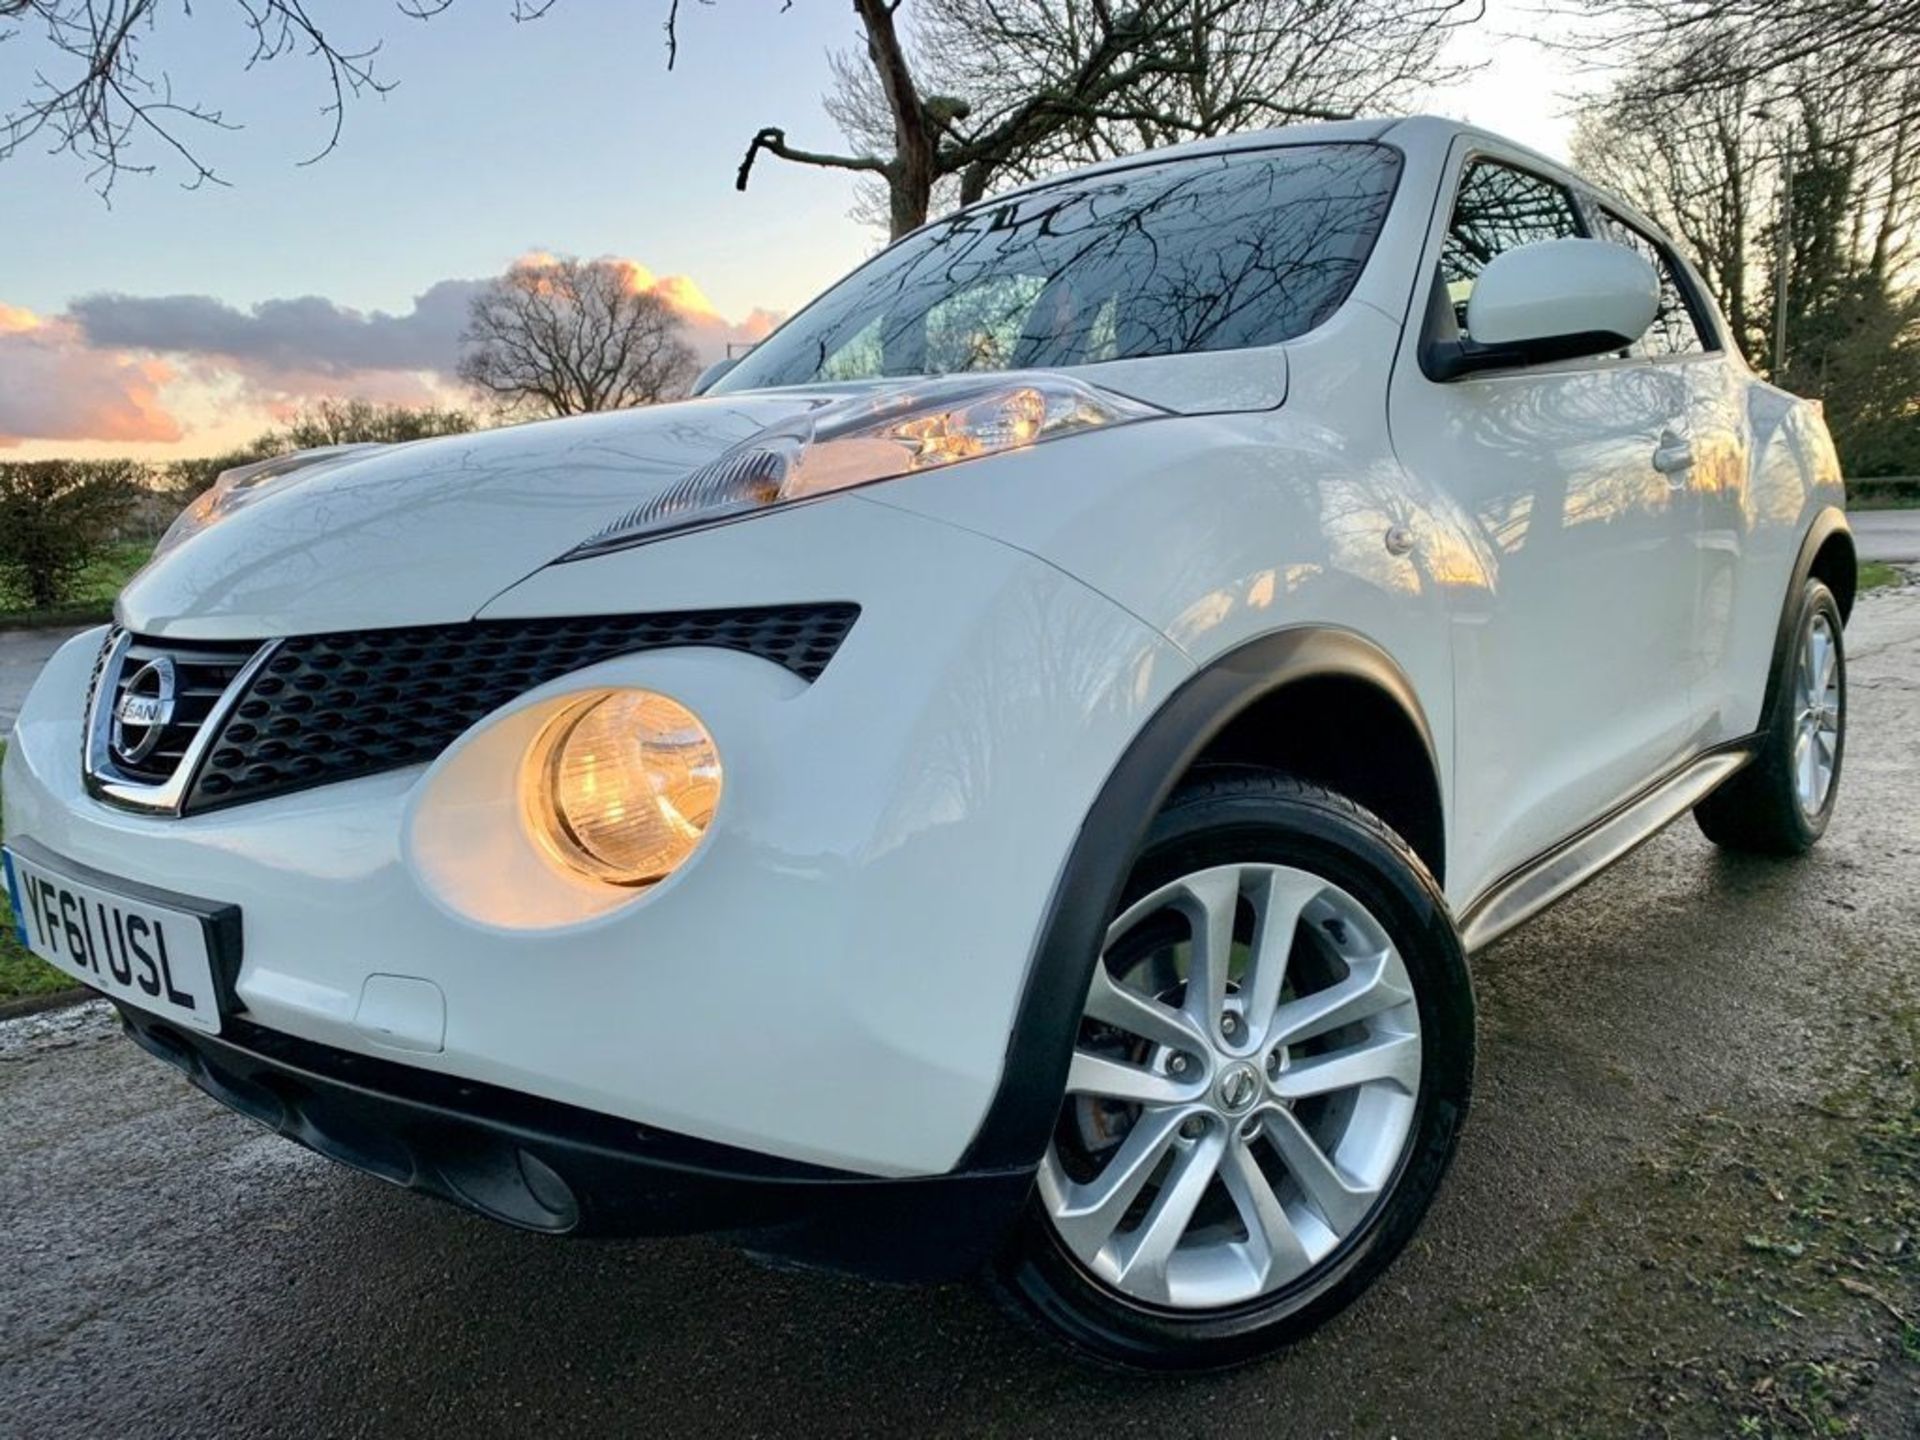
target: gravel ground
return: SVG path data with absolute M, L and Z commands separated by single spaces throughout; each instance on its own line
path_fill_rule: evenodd
M 1220 1377 L 1151 1383 L 1088 1370 L 1009 1323 L 969 1287 L 905 1291 L 766 1270 L 705 1241 L 568 1243 L 515 1234 L 330 1166 L 226 1113 L 120 1038 L 98 1006 L 0 1026 L 0 1433 L 57 1435 L 796 1434 L 842 1433 L 1489 1437 L 1495 1435 L 1920 1435 L 1920 1020 L 1914 972 L 1920 922 L 1920 593 L 1866 597 L 1851 624 L 1854 718 L 1840 817 L 1813 858 L 1785 865 L 1722 857 L 1684 823 L 1478 960 L 1483 1052 L 1475 1112 L 1434 1216 L 1385 1283 L 1319 1335 L 1270 1363 Z

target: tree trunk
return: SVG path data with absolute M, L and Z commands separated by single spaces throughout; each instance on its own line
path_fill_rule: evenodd
M 894 21 L 893 7 L 884 0 L 854 0 L 854 7 L 866 29 L 869 49 L 893 120 L 896 143 L 895 155 L 887 170 L 890 204 L 891 237 L 898 238 L 926 222 L 936 176 L 934 137 L 911 74 Z
M 890 170 L 888 178 L 890 203 L 890 239 L 897 239 L 918 228 L 927 221 L 932 198 L 933 178 L 930 165 L 916 169 L 903 166 Z

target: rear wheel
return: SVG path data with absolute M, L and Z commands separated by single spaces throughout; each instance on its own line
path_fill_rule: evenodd
M 1807 852 L 1826 830 L 1836 803 L 1845 743 L 1846 675 L 1842 618 L 1834 596 L 1821 580 L 1808 580 L 1801 595 L 1793 642 L 1769 720 L 1755 759 L 1694 809 L 1697 822 L 1707 837 L 1725 849 L 1775 855 L 1795 855 Z
M 1279 774 L 1233 770 L 1184 786 L 1156 822 L 1093 972 L 1061 1110 L 1027 1214 L 995 1274 L 1003 1295 L 1059 1335 L 1106 1360 L 1140 1368 L 1205 1369 L 1235 1364 L 1298 1337 L 1353 1299 L 1399 1251 L 1425 1212 L 1453 1150 L 1470 1087 L 1474 1013 L 1465 962 L 1444 902 L 1420 861 L 1376 818 L 1340 796 Z

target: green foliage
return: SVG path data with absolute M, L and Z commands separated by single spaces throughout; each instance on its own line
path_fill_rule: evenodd
M 298 450 L 353 443 L 398 443 L 472 431 L 479 423 L 472 412 L 456 409 L 382 404 L 356 398 L 319 400 L 303 408 L 282 428 L 264 432 L 237 450 L 211 457 L 171 462 L 157 472 L 151 483 L 183 506 L 211 485 L 222 471 Z
M 32 609 L 50 609 L 70 598 L 80 574 L 106 551 L 137 500 L 145 469 L 129 461 L 90 462 L 51 460 L 0 465 L 0 586 L 22 597 Z
M 74 982 L 62 973 L 41 961 L 18 943 L 14 928 L 14 921 L 5 885 L 0 882 L 0 1002 L 75 988 Z M 4 760 L 6 746 L 0 742 L 0 760 Z
M 398 443 L 472 431 L 477 423 L 472 413 L 464 410 L 380 404 L 357 398 L 344 400 L 328 399 L 317 402 L 300 411 L 284 430 L 269 433 L 254 442 L 256 446 L 275 443 L 279 449 L 293 450 L 352 443 Z
M 1794 173 L 1786 315 L 1789 343 L 1782 384 L 1798 393 L 1820 397 L 1848 475 L 1862 477 L 1920 474 L 1920 291 L 1897 284 L 1884 246 L 1863 250 L 1855 238 L 1862 219 L 1879 202 L 1866 178 L 1859 142 L 1823 133 L 1817 110 L 1805 108 L 1805 150 Z
M 22 595 L 0 582 L 0 629 L 12 629 L 95 624 L 111 619 L 115 599 L 134 574 L 148 562 L 153 546 L 145 541 L 117 541 L 110 544 L 74 577 L 66 601 L 50 609 L 36 608 Z

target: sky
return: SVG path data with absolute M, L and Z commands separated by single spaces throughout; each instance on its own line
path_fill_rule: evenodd
M 783 125 L 795 145 L 836 148 L 839 136 L 821 109 L 830 52 L 855 40 L 858 20 L 841 0 L 730 0 L 681 6 L 677 63 L 666 69 L 662 1 L 563 0 L 538 22 L 514 23 L 509 0 L 460 0 L 430 22 L 404 19 L 387 4 L 339 6 L 343 38 L 379 38 L 375 69 L 395 87 L 350 105 L 340 146 L 307 166 L 329 134 L 323 78 L 295 57 L 245 70 L 249 41 L 223 4 L 176 11 L 148 42 L 149 69 L 168 72 L 177 95 L 213 97 L 236 128 L 202 135 L 201 153 L 228 185 L 183 189 L 177 171 L 122 176 L 105 203 L 72 157 L 25 151 L 0 165 L 0 460 L 59 455 L 181 457 L 228 450 L 316 397 L 356 395 L 408 403 L 462 403 L 451 369 L 468 298 L 518 257 L 544 252 L 622 258 L 638 287 L 662 287 L 704 357 L 755 337 L 877 249 L 883 236 L 849 216 L 855 185 L 848 175 L 761 159 L 744 195 L 733 181 L 746 142 L 761 125 Z M 1457 37 L 1448 58 L 1484 65 L 1468 82 L 1427 94 L 1420 107 L 1470 120 L 1564 156 L 1570 98 L 1595 83 L 1565 52 L 1532 41 L 1544 22 L 1528 0 L 1490 0 L 1488 19 Z M 0 44 L 0 98 L 22 94 L 37 55 L 24 36 Z

